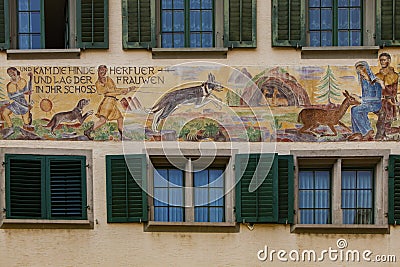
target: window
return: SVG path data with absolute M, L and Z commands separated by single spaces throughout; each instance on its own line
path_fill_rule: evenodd
M 6 219 L 36 219 L 59 220 L 87 220 L 86 176 L 86 160 L 85 156 L 53 156 L 37 155 L 5 154 L 6 182 Z
M 309 40 L 309 46 L 358 46 L 362 45 L 362 27 L 362 5 L 361 0 L 308 0 L 308 18 Z
M 256 47 L 256 0 L 211 0 L 191 1 L 175 0 L 171 1 L 163 0 L 123 0 L 123 46 L 125 49 L 132 48 L 147 48 L 214 48 L 223 47 L 227 48 L 240 47 Z
M 0 46 L 4 49 L 57 49 L 80 48 L 108 48 L 108 0 L 95 1 L 89 0 L 20 0 L 14 1 L 4 0 L 0 0 Z
M 306 1 L 296 0 L 272 0 L 273 13 L 272 18 L 272 46 L 290 46 L 294 47 L 317 46 L 385 46 L 400 45 L 400 21 L 397 16 L 400 14 L 400 6 L 397 1 L 391 1 L 377 0 L 373 1 L 351 0 L 310 0 Z
M 342 210 L 343 224 L 372 224 L 373 222 L 373 170 L 351 169 L 346 169 L 342 171 Z
M 160 27 L 161 31 L 161 46 L 166 48 L 171 47 L 213 47 L 213 21 L 214 23 L 213 11 L 214 1 L 210 0 L 190 1 L 176 0 L 172 1 L 168 0 L 161 0 L 161 23 Z
M 191 231 L 195 228 L 199 231 L 236 232 L 240 230 L 234 222 L 251 224 L 256 223 L 277 223 L 288 224 L 293 222 L 294 209 L 293 186 L 294 176 L 293 157 L 289 155 L 263 154 L 232 154 L 231 150 L 217 150 L 216 157 L 193 155 L 191 149 L 183 150 L 186 158 L 179 158 L 173 155 L 165 156 L 165 150 L 151 149 L 152 155 L 116 155 L 106 157 L 107 167 L 107 202 L 108 222 L 146 222 L 145 231 Z M 254 191 L 249 189 L 253 177 L 258 185 Z M 147 182 L 147 173 L 150 178 Z M 235 171 L 232 158 L 234 158 Z
M 331 178 L 331 174 L 330 170 L 305 170 L 301 169 L 299 172 L 299 223 L 308 224 L 327 224 L 331 222 L 331 192 L 330 188 Z
M 214 160 L 210 159 L 210 166 L 198 165 L 195 158 L 189 158 L 185 163 L 181 160 L 177 159 L 182 168 L 178 168 L 172 165 L 167 159 L 158 157 L 152 157 L 151 159 L 154 166 L 153 177 L 153 207 L 154 213 L 152 216 L 154 221 L 169 222 L 225 222 L 225 175 L 225 171 L 229 158 L 219 157 Z

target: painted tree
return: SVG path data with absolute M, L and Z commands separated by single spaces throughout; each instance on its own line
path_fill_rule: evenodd
M 327 69 L 324 75 L 320 80 L 320 83 L 316 86 L 319 90 L 316 92 L 317 96 L 317 102 L 323 102 L 328 101 L 328 104 L 332 104 L 332 100 L 336 100 L 336 101 L 340 100 L 339 98 L 341 95 L 341 90 L 332 70 L 331 69 L 329 65 L 328 65 Z

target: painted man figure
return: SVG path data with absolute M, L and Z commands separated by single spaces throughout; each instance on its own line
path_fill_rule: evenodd
M 398 84 L 399 79 L 398 75 L 390 65 L 391 61 L 391 56 L 387 53 L 382 53 L 379 57 L 381 68 L 375 76 L 380 79 L 384 82 L 384 86 L 382 89 L 382 106 L 378 114 L 377 129 L 377 133 L 374 139 L 380 140 L 384 139 L 387 135 L 394 131 L 391 126 L 392 122 L 396 119 L 396 100 Z
M 367 62 L 363 61 L 358 61 L 355 65 L 357 72 L 362 91 L 362 103 L 357 106 L 353 106 L 351 110 L 351 116 L 352 128 L 353 134 L 348 137 L 348 140 L 352 141 L 361 140 L 372 140 L 374 137 L 374 132 L 371 126 L 371 123 L 368 117 L 368 113 L 373 112 L 378 112 L 381 107 L 381 101 L 382 89 L 384 86 L 383 82 L 373 74 Z
M 108 121 L 116 120 L 121 139 L 123 139 L 123 116 L 117 106 L 118 102 L 117 96 L 121 95 L 125 95 L 130 92 L 136 89 L 136 87 L 132 87 L 121 89 L 116 87 L 115 83 L 111 78 L 107 76 L 107 67 L 104 65 L 100 65 L 98 68 L 98 79 L 95 84 L 97 92 L 103 95 L 104 97 L 98 108 L 96 115 L 99 119 L 99 120 L 95 122 L 93 126 L 85 131 L 84 134 L 88 137 L 89 141 L 94 139 L 90 136 L 91 133 L 103 125 Z
M 27 130 L 33 130 L 34 128 L 30 124 L 30 108 L 25 96 L 26 95 L 31 93 L 32 83 L 31 78 L 33 73 L 27 73 L 30 78 L 29 82 L 20 76 L 20 72 L 16 67 L 11 67 L 7 69 L 7 73 L 10 77 L 10 81 L 7 85 L 7 92 L 10 99 L 10 103 L 5 109 L 2 114 L 5 121 L 8 127 L 12 128 L 13 124 L 11 118 L 11 114 L 21 115 L 23 122 L 23 128 Z

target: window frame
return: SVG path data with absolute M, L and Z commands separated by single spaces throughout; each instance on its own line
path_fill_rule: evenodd
M 332 28 L 328 30 L 332 31 L 332 46 L 337 47 L 342 47 L 338 44 L 339 40 L 338 36 L 340 31 L 338 23 L 339 11 L 338 0 L 333 0 L 331 9 L 332 13 Z M 361 38 L 360 45 L 353 46 L 351 45 L 347 45 L 344 47 L 355 47 L 364 46 L 364 34 L 365 30 L 364 17 L 365 9 L 364 5 L 365 5 L 363 0 L 360 0 L 360 32 Z M 310 21 L 310 9 L 313 8 L 309 6 L 307 0 L 305 11 L 306 15 L 307 35 L 307 46 L 312 47 L 327 47 L 322 45 L 316 46 L 311 46 L 310 33 L 311 32 L 309 23 Z M 347 33 L 351 32 L 351 29 L 346 29 Z M 319 10 L 324 9 L 320 5 Z M 347 9 L 351 9 L 348 6 Z M 349 42 L 351 42 L 350 39 L 349 37 Z M 322 31 L 323 29 L 318 30 Z M 317 30 L 314 31 L 318 32 Z
M 319 189 L 315 188 L 315 186 L 311 189 L 304 189 L 298 188 L 298 193 L 302 190 L 312 190 L 313 192 L 313 203 L 315 203 L 315 191 L 320 190 L 328 190 L 329 192 L 329 207 L 327 208 L 322 208 L 324 209 L 329 209 L 329 213 L 328 220 L 330 222 L 325 224 L 330 224 L 332 221 L 332 170 L 328 168 L 314 168 L 308 167 L 306 168 L 299 168 L 299 173 L 302 171 L 309 171 L 313 172 L 313 182 L 315 185 L 315 172 L 320 171 L 328 171 L 329 173 L 329 189 Z M 298 218 L 299 216 L 301 221 L 301 211 L 302 209 L 309 210 L 314 210 L 321 209 L 321 208 L 317 208 L 314 204 L 314 207 L 310 208 L 298 208 L 299 212 Z M 315 221 L 315 213 L 313 216 L 313 220 Z M 316 224 L 324 224 L 322 223 L 313 223 Z M 299 181 L 300 179 L 300 174 L 298 177 Z M 299 222 L 300 224 L 304 224 L 305 223 Z
M 231 181 L 227 178 L 232 170 L 232 160 L 226 156 L 216 156 L 217 161 L 223 161 L 221 162 L 213 163 L 206 169 L 224 169 L 223 177 L 224 181 L 224 207 L 223 222 L 201 222 L 195 221 L 195 202 L 194 171 L 193 171 L 196 167 L 196 163 L 193 163 L 192 158 L 198 158 L 198 155 L 194 156 L 185 153 L 185 158 L 189 159 L 185 164 L 180 157 L 178 160 L 180 165 L 179 167 L 183 173 L 183 205 L 184 209 L 183 214 L 183 221 L 176 222 L 172 221 L 157 221 L 155 220 L 154 192 L 154 173 L 156 169 L 179 169 L 173 167 L 170 163 L 166 163 L 167 160 L 175 157 L 171 156 L 163 157 L 165 156 L 149 156 L 149 166 L 148 192 L 150 192 L 148 199 L 150 210 L 149 218 L 151 224 L 162 224 L 164 223 L 173 225 L 182 223 L 185 224 L 209 224 L 211 225 L 216 224 L 221 224 L 234 222 L 233 215 L 233 210 L 228 209 L 233 205 L 233 190 L 228 191 L 226 190 L 231 182 L 234 182 L 234 176 L 230 176 L 232 177 Z
M 388 211 L 388 199 L 384 197 L 388 195 L 388 186 L 386 182 L 388 175 L 386 167 L 388 164 L 390 150 L 381 149 L 373 150 L 359 149 L 361 150 L 320 150 L 316 151 L 300 150 L 292 150 L 291 153 L 295 158 L 296 169 L 295 174 L 295 199 L 294 203 L 296 211 L 299 211 L 298 174 L 299 170 L 305 166 L 315 168 L 328 167 L 332 167 L 331 193 L 331 203 L 332 207 L 331 214 L 331 224 L 300 224 L 298 216 L 298 212 L 295 213 L 294 223 L 291 227 L 291 231 L 295 233 L 388 233 L 389 229 L 388 220 L 386 215 Z M 342 188 L 341 183 L 341 176 L 342 170 L 348 167 L 356 167 L 360 169 L 373 167 L 374 182 L 373 203 L 373 224 L 343 224 L 341 200 L 341 192 Z

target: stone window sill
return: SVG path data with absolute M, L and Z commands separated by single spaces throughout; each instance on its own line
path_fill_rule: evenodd
M 94 229 L 94 224 L 88 220 L 49 220 L 41 219 L 37 220 L 33 219 L 4 219 L 0 227 L 2 229 Z
M 155 59 L 213 59 L 226 59 L 227 57 L 228 48 L 219 48 L 152 48 L 152 58 Z
M 166 222 L 150 221 L 144 225 L 144 231 L 147 232 L 198 232 L 221 233 L 238 233 L 240 229 L 239 225 L 233 222 L 212 223 L 210 222 Z
M 339 224 L 335 225 L 331 224 L 296 224 L 291 226 L 291 233 L 312 233 L 335 234 L 389 234 L 390 230 L 389 225 L 377 225 L 355 224 Z
M 304 59 L 376 59 L 378 56 L 379 46 L 329 46 L 325 47 L 301 47 L 301 58 Z
M 6 50 L 8 60 L 13 60 L 42 59 L 79 59 L 81 50 L 78 47 L 73 49 L 10 49 Z

